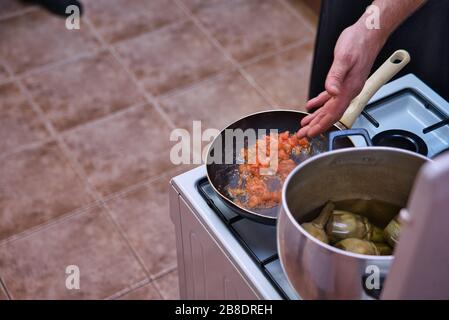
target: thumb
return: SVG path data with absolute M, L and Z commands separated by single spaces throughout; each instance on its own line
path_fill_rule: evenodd
M 351 59 L 343 59 L 337 56 L 336 56 L 328 74 L 326 80 L 325 87 L 327 92 L 332 95 L 335 96 L 339 94 L 343 85 L 344 80 L 352 65 L 350 62 Z

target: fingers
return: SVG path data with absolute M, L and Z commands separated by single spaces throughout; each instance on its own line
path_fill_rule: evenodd
M 342 90 L 343 83 L 346 76 L 353 66 L 354 64 L 354 59 L 350 53 L 337 53 L 334 58 L 334 60 L 330 70 L 327 76 L 325 84 L 326 91 L 331 95 L 336 96 L 340 94 Z
M 350 101 L 350 99 L 346 96 L 340 96 L 338 97 L 334 97 L 328 100 L 323 107 L 318 110 L 312 114 L 305 117 L 301 122 L 302 127 L 297 134 L 299 138 L 308 137 L 312 138 L 318 135 L 327 131 L 333 124 L 337 122 L 344 112 Z
M 307 136 L 311 138 L 317 136 L 322 133 L 323 133 L 329 129 L 335 122 L 335 118 L 330 114 L 326 114 L 322 117 L 315 124 L 311 124 L 307 132 Z
M 301 126 L 302 128 L 298 131 L 297 135 L 300 139 L 304 137 L 309 136 L 308 131 L 311 127 L 317 123 L 326 115 L 326 111 L 323 112 L 323 109 L 319 109 L 314 113 L 305 117 L 301 122 Z
M 318 109 L 317 111 L 316 111 L 312 114 L 308 115 L 301 120 L 301 126 L 305 126 L 309 124 L 313 119 L 314 118 L 315 118 L 319 111 Z
M 326 91 L 324 91 L 321 93 L 316 97 L 310 100 L 306 103 L 305 108 L 308 112 L 309 111 L 312 109 L 318 108 L 324 105 L 331 97 L 331 95 Z

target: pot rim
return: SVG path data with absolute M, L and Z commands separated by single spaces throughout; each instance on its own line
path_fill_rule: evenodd
M 336 150 L 326 152 L 307 159 L 290 172 L 285 181 L 282 188 L 282 209 L 286 214 L 287 217 L 296 229 L 303 235 L 320 246 L 334 253 L 345 255 L 352 258 L 363 259 L 386 261 L 393 260 L 394 255 L 382 256 L 358 254 L 342 250 L 320 241 L 305 231 L 293 216 L 287 204 L 287 188 L 293 178 L 297 173 L 300 170 L 311 162 L 322 158 L 331 156 L 335 154 L 348 153 L 355 153 L 370 150 L 375 152 L 380 151 L 384 151 L 407 154 L 408 155 L 419 158 L 427 162 L 432 160 L 414 152 L 397 148 L 387 147 L 360 147 L 356 148 L 347 148 Z

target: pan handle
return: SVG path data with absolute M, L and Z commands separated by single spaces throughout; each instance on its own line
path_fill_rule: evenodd
M 342 137 L 357 136 L 362 136 L 366 142 L 367 146 L 371 146 L 373 145 L 368 132 L 366 129 L 360 128 L 356 128 L 358 129 L 352 129 L 337 131 L 333 131 L 329 132 L 328 143 L 329 143 L 328 148 L 329 151 L 335 150 L 334 148 L 334 144 L 335 140 Z
M 410 54 L 405 50 L 400 49 L 395 52 L 367 79 L 361 93 L 353 99 L 340 121 L 346 128 L 351 128 L 354 123 L 368 102 L 380 88 L 380 87 L 386 83 L 392 78 L 410 62 Z

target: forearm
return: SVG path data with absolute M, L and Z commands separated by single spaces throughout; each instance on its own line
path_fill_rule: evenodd
M 365 29 L 370 36 L 384 42 L 385 42 L 393 31 L 404 21 L 424 4 L 427 0 L 375 0 L 371 3 L 379 9 L 379 28 L 369 29 L 366 22 L 368 19 L 372 19 L 373 11 L 365 12 L 355 24 L 361 29 Z
M 353 98 L 361 91 L 370 72 L 378 54 L 393 31 L 403 22 L 426 2 L 426 0 L 374 0 L 371 8 L 364 13 L 357 22 L 344 30 L 336 43 L 334 51 L 334 60 L 327 76 L 324 91 L 306 104 L 306 109 L 310 110 L 319 108 L 316 112 L 303 118 L 301 122 L 302 128 L 298 133 L 298 137 L 314 137 L 326 130 L 341 117 Z

